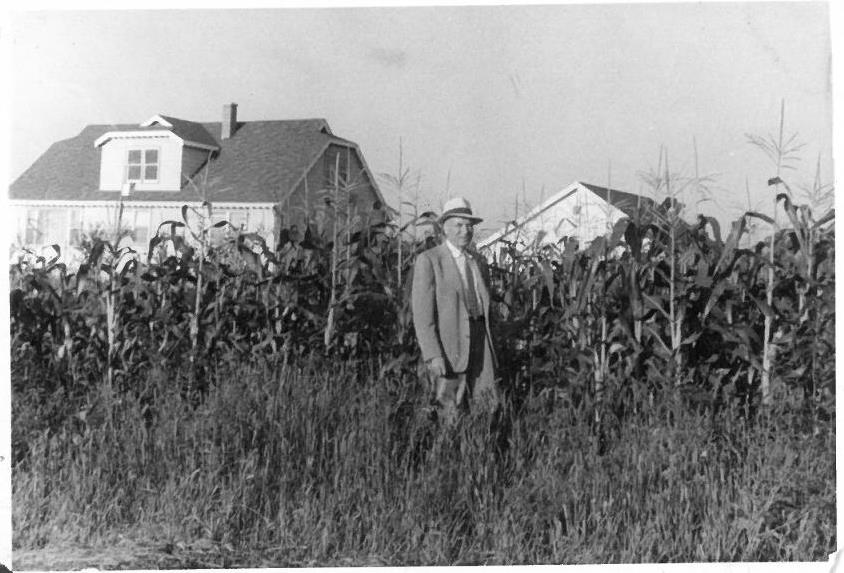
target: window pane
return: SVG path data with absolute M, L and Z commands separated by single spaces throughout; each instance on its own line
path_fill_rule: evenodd
M 127 178 L 129 180 L 139 180 L 141 177 L 141 169 L 140 165 L 131 165 L 128 167 Z
M 158 149 L 149 149 L 145 151 L 145 163 L 149 164 L 158 162 Z
M 27 245 L 33 245 L 38 242 L 39 234 L 38 226 L 40 219 L 40 212 L 36 209 L 29 209 L 27 215 L 26 231 L 24 240 Z
M 148 227 L 144 226 L 136 226 L 134 229 L 134 238 L 135 242 L 144 245 L 148 244 L 149 239 L 149 232 Z
M 44 225 L 40 230 L 44 232 L 42 239 L 42 244 L 46 245 L 55 244 L 63 245 L 68 232 L 68 213 L 62 209 L 48 209 L 41 212 L 44 216 L 43 221 Z
M 233 210 L 230 214 L 229 218 L 229 222 L 234 228 L 239 229 L 245 228 L 247 221 L 247 210 Z
M 148 181 L 157 179 L 157 169 L 158 169 L 156 165 L 146 165 L 144 172 L 144 180 Z
M 137 164 L 141 163 L 141 150 L 129 150 L 128 161 L 131 164 Z
M 70 209 L 70 236 L 69 238 L 71 246 L 77 246 L 80 244 L 82 236 L 82 214 L 80 209 Z
M 135 211 L 134 222 L 134 237 L 135 243 L 138 243 L 144 246 L 149 242 L 149 233 L 150 211 L 145 209 Z

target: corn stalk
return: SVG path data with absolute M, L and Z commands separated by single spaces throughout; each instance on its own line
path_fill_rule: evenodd
M 665 179 L 666 193 L 669 200 L 667 217 L 669 232 L 669 255 L 668 259 L 669 265 L 669 325 L 675 385 L 679 385 L 681 379 L 682 357 L 681 349 L 682 337 L 683 309 L 677 307 L 676 296 L 677 238 L 677 228 L 679 221 L 679 210 L 676 187 L 672 187 L 672 180 L 669 165 L 668 149 L 664 149 L 665 161 Z
M 118 315 L 115 303 L 117 292 L 115 277 L 119 260 L 118 255 L 119 244 L 121 237 L 121 227 L 124 208 L 124 196 L 121 191 L 118 208 L 113 245 L 111 249 L 111 256 L 110 267 L 108 275 L 108 286 L 106 294 L 106 315 L 108 350 L 107 361 L 107 382 L 109 389 L 113 389 L 117 347 L 116 337 L 118 324 Z
M 778 138 L 764 138 L 752 135 L 747 135 L 749 142 L 764 152 L 776 167 L 776 176 L 768 180 L 768 185 L 775 188 L 774 208 L 773 217 L 767 217 L 754 212 L 748 214 L 771 224 L 766 292 L 766 306 L 763 310 L 765 315 L 763 349 L 763 358 L 760 388 L 763 405 L 770 405 L 772 401 L 772 375 L 776 351 L 773 308 L 773 294 L 775 275 L 775 261 L 774 257 L 776 236 L 779 229 L 777 204 L 780 196 L 781 174 L 784 169 L 793 169 L 792 163 L 798 159 L 794 154 L 803 146 L 796 142 L 796 133 L 784 140 L 785 103 L 782 99 L 781 105 Z
M 304 177 L 304 222 L 303 237 L 309 228 L 310 222 L 310 208 L 309 195 L 310 195 L 308 182 L 307 171 Z
M 339 153 L 335 155 L 335 163 L 333 187 L 334 194 L 333 209 L 333 221 L 331 263 L 331 284 L 330 291 L 329 308 L 324 335 L 324 344 L 327 352 L 334 334 L 335 326 L 335 317 L 337 297 L 337 267 L 338 249 L 337 245 L 338 233 L 338 224 L 339 214 L 338 210 L 339 196 L 339 167 L 340 159 Z
M 773 210 L 773 220 L 770 238 L 769 251 L 769 261 L 766 290 L 766 301 L 769 309 L 773 309 L 773 295 L 775 275 L 775 239 L 778 228 L 777 207 L 777 195 L 779 195 L 780 176 L 782 167 L 783 153 L 784 111 L 784 101 L 782 99 L 778 138 L 778 144 L 776 148 L 776 177 Z M 763 359 L 760 388 L 763 405 L 768 406 L 772 405 L 771 384 L 771 376 L 774 363 L 776 349 L 772 341 L 773 319 L 773 312 L 765 313 L 763 348 Z
M 605 211 L 606 235 L 603 242 L 603 267 L 601 279 L 601 313 L 600 320 L 601 336 L 599 350 L 594 356 L 596 360 L 594 371 L 595 395 L 596 404 L 595 405 L 594 422 L 599 428 L 602 420 L 602 413 L 604 386 L 609 369 L 608 360 L 608 347 L 607 294 L 606 289 L 609 252 L 607 238 L 612 232 L 613 227 L 612 216 L 612 208 L 611 163 L 608 163 L 607 198 Z
M 199 343 L 199 321 L 202 309 L 202 298 L 204 286 L 204 265 L 208 249 L 207 240 L 212 221 L 212 204 L 208 201 L 203 201 L 201 208 L 205 209 L 205 213 L 195 211 L 199 217 L 198 233 L 191 232 L 199 243 L 200 247 L 196 270 L 196 284 L 193 304 L 194 308 L 190 318 L 189 331 L 191 343 L 190 363 L 191 385 L 196 388 L 196 369 L 198 361 Z
M 404 212 L 405 206 L 409 206 L 414 210 L 412 219 L 406 225 L 413 225 L 413 242 L 415 246 L 416 236 L 416 226 L 419 220 L 418 205 L 419 177 L 417 174 L 415 193 L 416 203 L 405 202 L 405 195 L 410 174 L 410 169 L 405 167 L 403 157 L 403 142 L 400 137 L 399 142 L 398 171 L 394 174 L 383 173 L 378 175 L 389 184 L 397 192 L 398 218 L 395 237 L 397 254 L 395 270 L 397 306 L 401 307 L 403 271 L 406 259 L 403 239 L 405 227 L 404 218 Z
M 350 149 L 346 148 L 346 170 L 344 182 L 345 212 L 346 217 L 345 222 L 346 249 L 345 260 L 345 294 L 349 295 L 351 291 L 351 262 L 352 258 L 351 254 L 353 215 L 352 211 L 353 207 L 352 193 L 353 185 L 351 179 L 351 162 Z
M 397 264 L 396 268 L 397 286 L 397 293 L 401 293 L 403 256 L 402 247 L 402 231 L 403 193 L 403 189 L 405 177 L 405 173 L 403 167 L 403 150 L 402 141 L 400 137 L 399 144 L 399 155 L 398 176 L 396 183 L 398 198 L 398 225 L 397 248 Z

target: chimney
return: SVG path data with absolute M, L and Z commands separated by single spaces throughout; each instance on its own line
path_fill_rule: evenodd
M 223 116 L 221 130 L 221 139 L 228 139 L 233 135 L 237 128 L 237 104 L 234 103 L 223 105 Z

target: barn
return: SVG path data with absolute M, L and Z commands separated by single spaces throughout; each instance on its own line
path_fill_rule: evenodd
M 532 210 L 479 241 L 476 247 L 487 256 L 499 256 L 498 251 L 507 243 L 526 246 L 531 245 L 539 246 L 560 243 L 565 240 L 575 240 L 580 247 L 585 246 L 597 237 L 605 235 L 620 218 L 634 216 L 638 209 L 655 207 L 655 202 L 647 197 L 611 188 L 576 181 L 554 194 Z

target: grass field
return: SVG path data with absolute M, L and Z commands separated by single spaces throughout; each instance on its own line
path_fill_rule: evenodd
M 230 567 L 381 564 L 400 565 L 825 560 L 835 547 L 835 475 L 833 422 L 808 424 L 785 406 L 756 416 L 751 424 L 730 405 L 718 412 L 695 410 L 670 393 L 645 414 L 626 416 L 598 443 L 586 408 L 573 406 L 563 393 L 548 391 L 531 395 L 515 412 L 511 407 L 496 417 L 464 417 L 455 428 L 440 428 L 429 414 L 427 391 L 415 377 L 380 376 L 375 365 L 312 358 L 295 367 L 222 359 L 203 402 L 187 402 L 178 392 L 177 373 L 153 367 L 135 380 L 135 393 L 116 395 L 101 383 L 83 403 L 16 392 L 12 400 L 18 463 L 13 470 L 14 546 L 18 568 L 57 547 L 113 547 L 134 543 L 135 556 L 104 564 L 116 567 Z M 138 553 L 140 545 L 156 550 Z
M 144 263 L 115 240 L 91 237 L 84 265 L 69 270 L 55 254 L 22 256 L 10 269 L 12 395 L 13 541 L 17 568 L 114 568 L 755 561 L 824 561 L 835 548 L 835 211 L 817 213 L 785 191 L 771 197 L 789 227 L 759 212 L 745 212 L 723 234 L 716 220 L 702 216 L 686 222 L 667 163 L 651 180 L 661 203 L 637 208 L 587 245 L 514 240 L 491 253 L 490 316 L 506 399 L 499 413 L 467 416 L 448 429 L 437 422 L 429 390 L 416 374 L 419 358 L 410 305 L 414 256 L 437 243 L 437 216 L 414 209 L 413 228 L 427 225 L 433 232 L 417 235 L 396 222 L 368 226 L 343 200 L 321 206 L 335 221 L 326 229 L 308 227 L 303 239 L 269 246 L 260 235 L 233 230 L 215 243 L 211 232 L 221 224 L 208 216 L 161 224 Z M 773 226 L 768 237 L 757 243 L 745 239 L 758 219 Z M 336 178 L 326 188 L 336 200 L 349 194 Z M 194 237 L 192 245 L 178 238 L 177 227 Z M 172 240 L 175 254 L 155 249 Z

